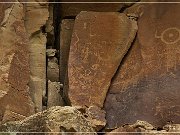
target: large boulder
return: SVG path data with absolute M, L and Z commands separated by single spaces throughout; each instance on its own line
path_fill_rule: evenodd
M 40 112 L 29 117 L 28 117 L 21 121 L 11 122 L 0 125 L 0 131 L 3 132 L 23 132 L 21 133 L 22 135 L 24 131 L 25 133 L 23 134 L 34 132 L 49 132 L 64 133 L 65 135 L 65 132 L 74 132 L 74 134 L 76 134 L 75 132 L 80 132 L 77 134 L 96 134 L 91 124 L 81 113 L 76 107 L 70 107 L 68 106 L 64 107 L 60 107 L 56 106 L 42 112 Z

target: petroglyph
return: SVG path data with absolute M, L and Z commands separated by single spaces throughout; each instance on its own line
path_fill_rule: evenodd
M 160 35 L 156 34 L 158 33 L 156 30 L 155 37 L 156 38 L 162 39 L 160 40 L 166 44 L 175 44 L 179 42 L 180 40 L 180 29 L 176 27 L 172 27 L 165 29 Z

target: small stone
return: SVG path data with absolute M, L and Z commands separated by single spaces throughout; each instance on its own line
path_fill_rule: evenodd
M 56 49 L 46 49 L 46 55 L 49 57 L 54 57 L 57 51 Z
M 47 73 L 47 79 L 53 82 L 58 82 L 59 80 L 59 70 L 58 59 L 55 57 L 51 57 L 53 58 L 48 58 Z

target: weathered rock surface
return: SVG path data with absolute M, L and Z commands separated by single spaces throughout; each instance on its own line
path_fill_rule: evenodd
M 90 107 L 86 109 L 86 111 L 85 115 L 86 115 L 88 120 L 91 121 L 92 124 L 94 129 L 97 131 L 99 131 L 103 128 L 105 127 L 106 123 L 105 115 L 105 111 L 100 108 L 96 106 L 90 106 Z
M 82 132 L 77 134 L 96 134 L 90 122 L 88 122 L 86 118 L 74 107 L 67 107 L 69 106 L 64 107 L 60 107 L 56 106 L 58 107 L 53 107 L 47 110 L 33 115 L 21 121 L 6 123 L 2 125 L 0 125 L 0 131 L 3 132 L 64 132 L 61 134 L 65 134 L 65 132 Z M 91 133 L 85 133 L 87 132 L 93 132 Z
M 8 15 L 11 10 L 12 6 L 12 3 L 0 3 L 0 14 L 1 12 L 0 17 L 0 24 L 2 27 L 5 23 L 6 25 L 6 22 L 8 18 L 9 15 Z M 4 0 L 0 0 L 0 2 L 4 2 Z M 7 0 L 6 2 L 10 1 L 14 1 L 12 0 Z
M 30 41 L 30 45 L 29 43 L 28 49 L 30 53 L 30 70 L 31 74 L 30 81 L 29 85 L 32 97 L 33 97 L 33 101 L 35 104 L 36 113 L 42 110 L 42 97 L 46 95 L 46 43 L 47 41 L 46 36 L 43 32 L 43 29 L 42 29 L 48 19 L 49 15 L 48 8 L 48 3 L 39 3 L 40 1 L 45 2 L 48 0 L 35 1 L 37 0 L 27 0 L 31 2 L 37 2 L 35 3 L 27 3 L 25 4 L 26 8 L 25 13 L 25 24 L 27 31 L 29 35 Z
M 72 37 L 69 56 L 68 67 L 68 81 L 69 83 L 67 88 L 65 91 L 71 105 L 84 106 L 94 106 L 103 107 L 104 100 L 112 78 L 116 71 L 122 59 L 131 45 L 134 38 L 137 30 L 137 26 L 135 21 L 129 20 L 126 15 L 114 12 L 104 13 L 106 12 L 81 12 L 76 18 Z
M 158 131 L 157 129 L 156 129 L 150 124 L 144 121 L 137 121 L 135 124 L 131 125 L 126 125 L 118 128 L 109 133 L 106 133 L 106 135 L 133 135 L 131 134 L 136 135 L 162 135 L 167 134 L 165 135 L 170 135 L 174 134 L 175 135 L 179 135 L 180 128 L 180 124 L 173 124 L 165 125 L 167 126 L 163 127 L 163 129 Z
M 24 17 L 24 9 L 23 4 L 19 3 L 13 4 L 11 6 L 8 4 L 6 5 L 1 3 L 0 9 L 2 14 L 0 30 L 0 121 L 4 122 L 9 121 L 24 119 L 25 116 L 28 116 L 34 113 L 34 108 L 29 89 L 27 85 L 29 81 L 30 76 L 29 61 L 29 53 L 27 47 L 29 42 L 27 33 L 26 32 L 23 19 Z
M 107 123 L 107 128 L 114 128 L 125 124 L 132 123 L 139 119 L 150 123 L 156 127 L 161 127 L 165 125 L 168 121 L 172 121 L 174 123 L 180 123 L 179 115 L 180 107 L 180 54 L 180 25 L 178 21 L 176 21 L 180 19 L 180 4 L 138 4 L 128 9 L 127 14 L 135 15 L 139 16 L 138 23 L 138 34 L 136 40 L 133 45 L 131 49 L 126 56 L 116 75 L 113 80 L 109 90 L 105 104 Z
M 53 82 L 59 82 L 59 70 L 58 59 L 55 57 L 50 57 L 52 58 L 48 58 L 47 72 L 47 76 L 48 80 L 52 81 Z
M 49 108 L 55 106 L 63 106 L 64 104 L 63 100 L 60 93 L 60 82 L 51 82 L 49 79 L 48 84 L 48 97 L 47 108 Z
M 63 19 L 60 26 L 61 29 L 60 34 L 60 81 L 63 85 L 64 84 L 65 76 L 67 71 L 67 67 L 69 54 L 70 47 L 72 35 L 74 24 L 74 20 L 72 19 Z
M 76 2 L 84 2 L 84 0 L 60 0 L 63 2 L 74 2 L 72 3 L 66 3 L 60 4 L 60 11 L 59 11 L 62 18 L 75 16 L 77 15 L 82 11 L 87 11 L 104 12 L 116 12 L 120 11 L 123 7 L 131 5 L 131 3 L 107 3 L 109 4 L 105 3 L 96 3 L 99 2 L 124 2 L 124 0 L 115 0 L 117 1 L 111 0 L 102 0 L 104 1 L 91 0 L 85 1 L 88 2 L 97 2 L 95 3 L 73 3 Z M 136 0 L 129 0 L 126 2 L 134 2 L 138 0 Z

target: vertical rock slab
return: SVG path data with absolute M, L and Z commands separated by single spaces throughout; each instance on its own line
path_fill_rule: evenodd
M 67 69 L 68 60 L 70 47 L 72 35 L 74 24 L 74 20 L 72 19 L 63 19 L 60 26 L 61 29 L 60 34 L 60 81 L 63 85 L 64 83 L 65 77 Z
M 34 113 L 34 108 L 32 100 L 30 96 L 29 88 L 27 85 L 29 81 L 30 76 L 29 61 L 29 54 L 28 49 L 27 47 L 29 43 L 28 36 L 26 32 L 23 19 L 24 17 L 24 8 L 23 4 L 17 2 L 8 7 L 9 8 L 5 10 L 4 9 L 2 14 L 4 14 L 3 25 L 1 21 L 0 32 L 0 121 L 6 122 L 7 121 L 12 121 L 17 120 L 24 119 L 24 117 L 29 116 Z
M 125 14 L 121 14 L 117 12 L 81 12 L 76 18 L 72 37 L 69 56 L 68 67 L 68 87 L 65 91 L 71 105 L 84 106 L 89 106 L 93 105 L 101 108 L 103 105 L 106 95 L 108 89 L 112 78 L 116 71 L 122 59 L 128 50 L 135 36 L 137 30 L 137 26 L 135 21 L 130 20 Z
M 138 4 L 128 9 L 127 14 L 135 14 L 139 16 L 138 23 L 138 32 L 136 40 L 133 45 L 131 49 L 126 56 L 116 75 L 113 80 L 109 90 L 105 104 L 107 123 L 107 128 L 115 128 L 115 127 L 130 123 L 133 123 L 137 120 L 141 120 L 146 121 L 156 127 L 162 128 L 168 121 L 175 123 L 180 123 L 179 115 L 180 107 L 180 46 L 180 25 L 178 20 L 180 19 L 180 4 Z
M 29 35 L 30 43 L 28 47 L 28 49 L 30 52 L 30 70 L 31 74 L 30 81 L 29 85 L 31 93 L 33 97 L 33 101 L 35 104 L 36 112 L 41 111 L 42 109 L 42 97 L 45 96 L 46 92 L 46 44 L 47 40 L 46 39 L 46 35 L 43 33 L 42 28 L 46 23 L 46 19 L 47 21 L 49 16 L 48 7 L 48 3 L 38 3 L 40 2 L 35 0 L 30 2 L 36 2 L 34 3 L 26 3 L 25 17 L 26 19 L 25 24 L 27 31 Z M 43 0 L 43 2 L 46 2 L 47 1 Z

